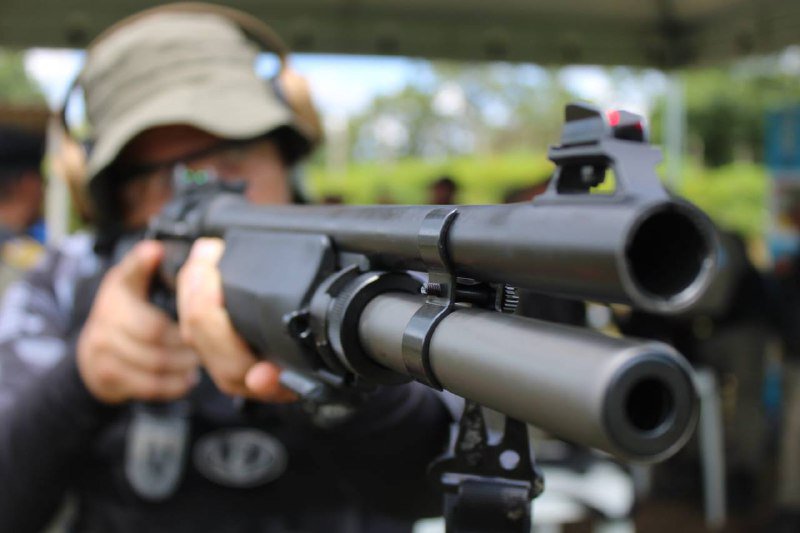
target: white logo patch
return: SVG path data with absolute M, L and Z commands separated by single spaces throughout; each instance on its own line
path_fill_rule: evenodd
M 264 484 L 277 478 L 285 471 L 288 461 L 288 454 L 283 444 L 272 436 L 254 429 L 224 429 L 204 436 L 194 446 L 194 462 L 197 469 L 210 480 L 222 485 L 237 488 L 248 488 Z
M 17 353 L 18 357 L 28 365 L 40 368 L 49 368 L 53 366 L 65 356 L 66 348 L 62 340 L 54 337 L 43 336 L 41 337 L 21 338 L 14 343 L 14 347 Z

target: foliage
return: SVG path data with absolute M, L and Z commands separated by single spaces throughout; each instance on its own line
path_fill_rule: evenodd
M 765 113 L 769 110 L 800 102 L 800 85 L 796 76 L 780 73 L 777 68 L 756 69 L 743 67 L 739 69 L 707 69 L 687 72 L 684 77 L 688 136 L 693 145 L 700 145 L 703 162 L 710 167 L 718 167 L 732 162 L 737 159 L 745 159 L 757 162 L 763 161 Z M 658 143 L 663 118 L 664 104 L 663 100 L 656 108 L 653 119 L 654 138 Z
M 679 193 L 693 201 L 708 213 L 722 227 L 739 232 L 748 237 L 754 237 L 764 232 L 769 218 L 767 197 L 770 187 L 769 175 L 763 165 L 766 116 L 767 111 L 800 103 L 800 84 L 797 77 L 781 71 L 774 58 L 764 58 L 755 62 L 743 63 L 727 69 L 707 69 L 690 71 L 684 74 L 687 135 L 694 155 L 685 161 L 683 176 L 677 188 Z M 655 111 L 652 123 L 655 141 L 659 143 L 665 102 L 660 102 Z
M 574 98 L 559 83 L 557 73 L 541 69 L 526 79 L 523 71 L 508 65 L 459 66 L 436 62 L 427 81 L 415 81 L 396 94 L 377 98 L 370 107 L 351 123 L 352 158 L 358 161 L 336 175 L 325 171 L 318 162 L 310 168 L 308 181 L 316 197 L 339 196 L 347 203 L 425 203 L 428 185 L 444 174 L 453 177 L 459 185 L 459 203 L 499 203 L 509 191 L 538 184 L 549 176 L 553 168 L 544 155 L 544 147 L 557 138 L 562 124 L 563 105 Z M 721 226 L 752 237 L 764 231 L 768 179 L 764 168 L 749 162 L 734 162 L 744 150 L 757 160 L 762 154 L 764 110 L 785 101 L 788 95 L 800 94 L 800 90 L 788 91 L 786 77 L 774 74 L 732 73 L 707 69 L 686 74 L 687 106 L 690 134 L 703 140 L 705 157 L 687 157 L 682 177 L 675 191 L 701 207 Z M 375 134 L 375 124 L 386 116 L 401 123 L 404 132 L 394 149 L 381 149 Z M 449 85 L 459 87 L 464 99 L 452 114 L 435 112 L 437 93 Z M 504 121 L 494 120 L 483 111 L 497 105 L 501 100 L 506 112 Z M 657 108 L 652 128 L 658 141 L 662 109 Z
M 687 162 L 684 166 L 684 172 L 677 192 L 703 209 L 720 226 L 751 238 L 763 234 L 767 217 L 767 199 L 769 180 L 766 170 L 763 166 L 750 163 L 733 163 L 715 168 L 704 168 L 695 162 Z
M 339 175 L 331 175 L 318 166 L 310 167 L 308 175 L 308 184 L 313 194 L 319 198 L 336 195 L 348 203 L 373 203 L 390 199 L 395 203 L 410 204 L 425 202 L 427 186 L 444 174 L 451 176 L 459 186 L 458 202 L 475 204 L 500 202 L 510 190 L 537 184 L 547 179 L 552 171 L 552 165 L 544 155 L 527 152 L 515 152 L 506 154 L 485 156 L 467 155 L 454 157 L 447 160 L 434 161 L 417 158 L 406 158 L 389 163 L 367 162 L 352 165 L 346 173 Z
M 509 191 L 541 183 L 548 178 L 553 168 L 543 153 L 517 152 L 509 154 L 486 156 L 459 156 L 446 161 L 434 162 L 418 158 L 407 158 L 388 164 L 369 162 L 353 165 L 346 174 L 332 176 L 318 166 L 310 167 L 307 180 L 314 197 L 339 196 L 347 203 L 362 204 L 390 201 L 402 204 L 425 203 L 427 186 L 443 174 L 451 175 L 459 185 L 458 202 L 470 204 L 499 203 Z M 722 227 L 752 237 L 763 233 L 767 215 L 768 175 L 762 166 L 750 163 L 734 163 L 711 169 L 703 167 L 696 161 L 686 160 L 680 182 L 676 186 L 676 193 L 690 200 L 706 212 Z
M 45 101 L 40 88 L 28 77 L 24 67 L 23 54 L 19 52 L 0 49 L 0 103 L 15 105 L 43 105 Z
M 530 65 L 492 64 L 459 64 L 433 61 L 421 74 L 396 93 L 377 97 L 362 113 L 350 119 L 348 130 L 349 167 L 338 171 L 321 168 L 325 155 L 312 161 L 308 182 L 316 197 L 340 196 L 349 203 L 393 202 L 402 203 L 425 202 L 427 185 L 444 175 L 452 176 L 459 186 L 459 201 L 465 203 L 492 203 L 501 201 L 507 192 L 540 183 L 548 177 L 552 169 L 543 152 L 547 146 L 557 140 L 562 126 L 564 104 L 576 98 L 562 86 L 557 72 Z
M 356 160 L 392 160 L 413 157 L 439 158 L 471 154 L 490 154 L 544 148 L 558 136 L 563 118 L 563 104 L 576 98 L 563 88 L 555 72 L 528 65 L 492 64 L 458 64 L 438 62 L 430 64 L 428 74 L 412 81 L 400 91 L 394 94 L 377 97 L 367 109 L 350 121 L 351 157 Z

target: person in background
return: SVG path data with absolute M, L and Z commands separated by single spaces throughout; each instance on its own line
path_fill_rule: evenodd
M 774 312 L 774 320 L 781 343 L 783 353 L 782 372 L 782 415 L 778 447 L 776 505 L 770 531 L 781 533 L 800 530 L 800 363 L 800 279 L 800 249 L 777 261 L 774 268 L 774 284 L 771 301 Z M 785 210 L 786 218 L 793 229 L 800 234 L 800 193 L 787 194 Z
M 428 204 L 435 205 L 451 205 L 456 203 L 456 197 L 458 190 L 457 184 L 451 176 L 447 175 L 443 175 L 429 185 L 428 192 Z
M 43 137 L 14 126 L 0 125 L 0 294 L 27 269 L 31 268 L 40 257 L 42 249 L 38 242 L 27 234 L 41 218 L 44 192 L 43 178 L 40 171 L 44 150 L 44 141 Z
M 242 13 L 217 6 L 179 3 L 149 10 L 116 24 L 89 47 L 80 79 L 93 138 L 83 185 L 89 200 L 97 233 L 69 238 L 20 283 L 10 287 L 0 318 L 0 531 L 20 533 L 39 531 L 67 494 L 76 502 L 70 530 L 85 532 L 249 532 L 410 531 L 414 518 L 438 511 L 441 502 L 426 479 L 426 467 L 449 442 L 451 416 L 437 392 L 416 383 L 376 389 L 348 419 L 315 417 L 279 381 L 281 369 L 260 354 L 254 354 L 233 328 L 224 306 L 218 262 L 225 246 L 219 239 L 198 240 L 179 276 L 177 289 L 178 323 L 148 301 L 149 289 L 165 249 L 156 241 L 137 241 L 148 221 L 172 196 L 173 177 L 182 169 L 243 184 L 247 199 L 256 204 L 287 204 L 296 196 L 291 178 L 298 164 L 319 142 L 318 118 L 292 99 L 307 89 L 288 63 L 270 31 Z M 262 48 L 278 51 L 284 65 L 277 79 L 263 80 L 254 73 L 257 34 Z M 264 261 L 280 261 L 264 249 Z

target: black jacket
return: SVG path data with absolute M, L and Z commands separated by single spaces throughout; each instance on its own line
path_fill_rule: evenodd
M 450 416 L 436 393 L 420 385 L 389 387 L 376 391 L 352 419 L 329 428 L 317 426 L 301 405 L 242 404 L 218 391 L 205 377 L 183 404 L 182 415 L 169 414 L 166 435 L 184 426 L 185 435 L 178 446 L 159 446 L 163 435 L 147 421 L 150 410 L 131 405 L 110 408 L 91 397 L 78 375 L 73 346 L 81 324 L 70 324 L 82 279 L 90 279 L 101 263 L 91 252 L 91 238 L 78 236 L 50 254 L 39 267 L 7 293 L 0 316 L 0 532 L 22 533 L 43 528 L 66 494 L 73 494 L 78 505 L 73 528 L 79 532 L 183 532 L 408 531 L 414 518 L 438 512 L 440 501 L 425 475 L 427 464 L 442 451 L 449 433 Z M 155 473 L 176 466 L 180 472 L 175 488 L 157 497 L 133 488 L 131 480 L 142 467 Z M 142 447 L 135 435 L 149 435 Z

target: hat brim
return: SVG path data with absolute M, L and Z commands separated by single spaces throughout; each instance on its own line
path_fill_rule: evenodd
M 154 127 L 172 125 L 189 125 L 225 139 L 248 139 L 267 133 L 282 126 L 297 127 L 288 108 L 278 100 L 268 82 L 255 77 L 236 76 L 221 72 L 212 84 L 207 79 L 161 91 L 155 96 L 126 111 L 123 118 L 112 123 L 104 131 L 98 132 L 97 143 L 93 146 L 88 160 L 87 179 L 92 180 L 114 161 L 127 144 L 140 134 Z

